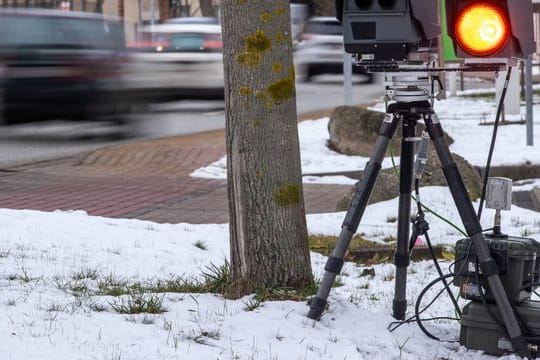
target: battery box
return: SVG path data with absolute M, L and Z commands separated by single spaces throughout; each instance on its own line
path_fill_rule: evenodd
M 503 322 L 496 304 L 483 304 L 482 302 L 472 301 L 467 304 L 463 309 L 462 313 L 460 333 L 460 344 L 469 349 L 481 350 L 490 355 L 499 356 L 513 351 L 510 341 L 506 338 L 501 326 Z M 519 306 L 515 306 L 519 318 L 518 320 L 522 325 L 522 331 L 525 336 L 540 336 L 540 302 L 534 301 L 524 301 Z M 527 326 L 523 326 L 523 321 Z
M 487 234 L 485 238 L 492 257 L 497 264 L 500 277 L 508 297 L 515 305 L 530 299 L 531 292 L 535 289 L 518 290 L 525 284 L 539 281 L 540 274 L 539 268 L 540 262 L 535 261 L 540 254 L 540 244 L 533 239 L 508 236 L 498 236 Z M 456 247 L 456 256 L 454 285 L 460 288 L 460 296 L 466 299 L 480 301 L 482 300 L 480 290 L 484 291 L 486 301 L 491 303 L 495 302 L 486 277 L 482 275 L 480 268 L 477 264 L 475 249 L 468 237 L 457 242 Z M 478 274 L 475 273 L 478 268 Z

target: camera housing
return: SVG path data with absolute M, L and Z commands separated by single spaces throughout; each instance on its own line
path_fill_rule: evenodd
M 441 32 L 437 8 L 431 0 L 336 0 L 336 17 L 343 23 L 344 44 L 346 53 L 357 54 L 360 61 L 400 61 L 407 60 L 410 53 L 416 51 L 422 46 L 430 46 L 431 42 L 439 36 Z

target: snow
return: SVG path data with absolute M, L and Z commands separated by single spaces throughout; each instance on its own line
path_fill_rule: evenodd
M 148 284 L 179 277 L 199 279 L 212 263 L 218 267 L 229 257 L 228 224 L 159 224 L 146 221 L 90 217 L 84 211 L 56 212 L 0 209 L 0 359 L 24 360 L 87 359 L 406 359 L 494 359 L 477 351 L 468 351 L 455 342 L 459 335 L 459 322 L 444 319 L 426 326 L 445 341 L 437 342 L 426 337 L 414 323 L 403 325 L 391 333 L 387 328 L 394 320 L 391 316 L 394 266 L 390 264 L 367 265 L 346 263 L 339 278 L 342 285 L 332 289 L 329 308 L 319 322 L 306 318 L 308 307 L 305 302 L 269 301 L 259 304 L 250 295 L 238 300 L 228 300 L 214 294 L 167 293 L 144 295 L 161 301 L 166 311 L 160 314 L 119 314 L 114 307 L 129 300 L 128 294 L 116 297 L 99 293 L 99 284 L 109 280 L 129 284 Z M 437 104 L 437 110 L 445 128 L 456 141 L 451 149 L 480 166 L 487 151 L 491 127 L 477 124 L 493 112 L 493 104 L 483 100 L 451 99 Z M 339 155 L 326 148 L 327 119 L 301 122 L 300 126 L 303 173 L 326 173 L 357 170 L 365 165 L 366 158 Z M 538 145 L 531 149 L 524 145 L 524 126 L 502 126 L 495 159 L 495 164 L 539 163 Z M 396 233 L 397 198 L 368 206 L 358 232 L 380 243 Z M 503 232 L 515 235 L 525 235 L 540 241 L 540 213 L 513 206 L 511 212 L 502 213 Z M 438 276 L 431 261 L 412 262 L 408 270 L 407 296 L 409 316 L 416 298 L 425 285 Z M 461 224 L 446 187 L 426 187 L 421 189 L 422 202 L 456 224 Z M 312 234 L 338 235 L 345 213 L 307 214 L 308 231 Z M 452 245 L 463 235 L 428 212 L 426 218 L 430 224 L 430 237 L 434 243 Z M 452 304 L 446 296 L 442 296 L 426 315 L 452 316 Z M 314 275 L 319 279 L 323 277 L 327 257 L 311 252 Z M 305 176 L 305 182 L 354 183 L 344 176 L 323 177 Z M 221 176 L 224 160 L 196 172 L 200 175 Z M 481 224 L 487 228 L 492 225 L 493 211 L 485 209 Z M 521 190 L 540 186 L 538 179 L 515 185 Z M 372 277 L 362 273 L 369 267 L 375 271 Z M 540 133 L 537 129 L 535 143 L 540 144 Z M 451 264 L 442 262 L 444 270 Z M 510 355 L 504 359 L 516 359 Z
M 434 108 L 445 131 L 454 139 L 454 143 L 450 146 L 450 150 L 466 158 L 473 166 L 485 166 L 490 143 L 492 136 L 493 126 L 488 124 L 494 122 L 496 111 L 496 105 L 494 100 L 479 99 L 463 97 L 456 97 L 436 102 Z M 333 183 L 342 184 L 343 178 L 315 179 L 311 174 L 344 173 L 363 169 L 369 159 L 361 156 L 347 156 L 339 154 L 331 150 L 326 146 L 328 139 L 328 118 L 306 121 L 299 123 L 299 133 L 302 167 L 305 182 Z M 493 166 L 504 165 L 517 165 L 540 162 L 540 153 L 538 149 L 540 142 L 540 106 L 534 106 L 534 146 L 526 146 L 526 126 L 518 124 L 499 126 L 495 151 L 493 157 Z M 196 177 L 226 179 L 226 160 L 224 156 L 217 161 L 193 172 L 191 176 Z M 468 90 L 466 94 L 483 94 L 487 91 L 496 91 L 492 89 L 479 89 L 474 92 Z M 383 168 L 393 167 L 391 160 L 388 156 L 382 164 Z M 380 103 L 371 109 L 384 112 L 384 104 Z M 399 156 L 394 161 L 399 165 Z M 525 112 L 521 117 L 525 119 Z

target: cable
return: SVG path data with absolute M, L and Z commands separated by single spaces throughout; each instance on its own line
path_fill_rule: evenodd
M 413 223 L 414 224 L 410 242 L 410 251 L 414 247 L 414 243 L 418 236 L 424 235 L 429 250 L 433 261 L 437 271 L 440 277 L 442 277 L 443 273 L 441 269 L 435 253 L 432 246 L 428 233 L 429 225 L 425 219 L 425 215 L 422 209 L 420 198 L 419 184 L 419 180 L 420 179 L 416 178 L 414 184 L 416 198 L 417 210 L 417 215 Z M 443 280 L 444 286 L 453 304 L 458 315 L 461 316 L 461 311 L 457 302 L 450 289 L 448 284 L 444 278 Z
M 504 101 L 508 87 L 512 69 L 512 67 L 508 67 L 507 74 L 506 72 L 505 82 L 502 90 L 497 109 L 495 121 L 492 136 L 489 152 L 483 179 L 482 190 L 477 216 L 480 221 L 481 217 L 487 189 L 487 181 L 488 181 L 491 164 L 493 154 L 501 115 L 503 108 Z
M 432 334 L 426 329 L 422 323 L 426 319 L 421 319 L 419 315 L 426 310 L 430 306 L 431 306 L 444 290 L 444 289 L 440 290 L 438 294 L 434 298 L 425 308 L 420 311 L 420 305 L 424 295 L 425 295 L 430 288 L 440 281 L 445 280 L 450 277 L 454 278 L 455 274 L 449 273 L 438 278 L 429 283 L 422 291 L 419 295 L 416 302 L 415 307 L 415 316 L 417 324 L 424 334 L 430 338 L 441 342 L 441 339 Z M 458 321 L 459 321 L 459 318 L 451 318 Z
M 468 236 L 466 232 L 461 229 L 456 225 L 424 204 L 422 204 L 422 209 L 423 209 L 427 212 L 432 214 L 436 217 L 449 225 L 455 229 L 459 232 L 464 236 Z M 389 146 L 390 158 L 394 174 L 398 179 L 399 177 L 399 170 L 396 164 L 394 156 L 393 147 L 392 143 L 391 142 Z M 416 200 L 415 196 L 411 196 L 415 202 Z

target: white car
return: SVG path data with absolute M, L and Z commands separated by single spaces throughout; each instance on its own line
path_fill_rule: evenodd
M 131 88 L 139 89 L 155 99 L 166 101 L 186 98 L 205 99 L 224 99 L 224 77 L 221 30 L 221 26 L 214 24 L 183 24 L 161 24 L 147 27 L 140 33 L 137 49 L 133 54 L 133 63 L 130 70 L 131 76 Z
M 306 23 L 295 50 L 295 63 L 298 77 L 303 80 L 310 81 L 313 76 L 329 73 L 332 74 L 339 74 L 343 73 L 344 48 L 342 25 L 338 20 L 332 17 L 311 17 Z M 366 75 L 368 83 L 373 81 L 372 74 L 366 74 L 360 67 L 353 67 L 353 73 L 362 74 Z

